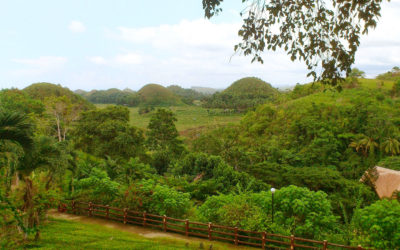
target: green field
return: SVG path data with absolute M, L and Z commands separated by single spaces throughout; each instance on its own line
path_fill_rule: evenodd
M 21 249 L 199 249 L 200 245 L 199 241 L 192 241 L 170 238 L 146 238 L 140 235 L 100 225 L 87 222 L 80 222 L 51 218 L 47 224 L 42 228 L 41 235 L 41 239 L 37 242 L 32 242 L 24 245 Z M 235 246 L 227 244 L 212 242 L 201 243 L 205 249 L 210 249 L 211 244 L 213 249 L 229 249 Z
M 238 123 L 243 115 L 235 113 L 231 114 L 223 114 L 223 110 L 219 109 L 209 109 L 213 115 L 209 115 L 207 109 L 197 106 L 176 106 L 168 108 L 176 114 L 178 121 L 176 122 L 176 126 L 179 132 L 199 127 L 214 127 L 220 125 L 225 125 L 231 123 Z M 132 125 L 145 129 L 149 123 L 152 112 L 146 114 L 140 115 L 138 114 L 139 107 L 130 107 L 130 120 Z M 108 106 L 107 104 L 96 104 L 96 106 L 100 108 Z

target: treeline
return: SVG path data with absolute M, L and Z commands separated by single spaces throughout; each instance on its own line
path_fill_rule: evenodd
M 161 108 L 152 113 L 147 129 L 143 130 L 130 125 L 128 108 L 121 106 L 110 106 L 100 110 L 68 90 L 56 85 L 36 85 L 33 92 L 13 89 L 0 91 L 0 204 L 3 215 L 1 219 L 0 243 L 3 248 L 17 248 L 26 240 L 40 237 L 40 229 L 47 209 L 72 199 L 92 202 L 198 221 L 209 222 L 250 230 L 265 231 L 353 245 L 383 249 L 396 249 L 400 244 L 400 205 L 396 198 L 379 200 L 373 188 L 373 181 L 365 183 L 359 181 L 364 172 L 381 163 L 387 168 L 398 169 L 400 140 L 400 99 L 388 89 L 365 88 L 361 79 L 356 79 L 359 83 L 341 91 L 325 91 L 312 85 L 300 86 L 248 112 L 240 123 L 203 131 L 184 144 L 175 126 L 176 116 L 170 110 Z M 272 206 L 271 187 L 277 188 Z M 159 86 L 151 86 L 145 92 Z M 47 93 L 40 96 L 32 93 Z M 47 87 L 58 91 L 48 91 Z
M 185 104 L 188 105 L 193 105 L 195 101 L 200 101 L 206 97 L 207 95 L 191 89 L 185 89 L 176 85 L 172 85 L 166 88 L 160 85 L 154 84 L 148 84 L 137 92 L 129 89 L 120 90 L 115 88 L 113 88 L 106 90 L 93 90 L 89 92 L 78 90 L 75 92 L 80 95 L 90 102 L 97 104 L 114 104 L 132 107 L 143 106 L 141 107 L 160 106 L 172 106 Z
M 156 107 L 162 107 L 175 106 L 184 104 L 189 105 L 197 104 L 207 108 L 213 108 L 230 109 L 238 111 L 244 111 L 255 107 L 261 104 L 275 100 L 280 96 L 280 92 L 269 84 L 258 78 L 252 77 L 247 77 L 234 82 L 231 86 L 221 92 L 217 92 L 209 95 L 210 90 L 206 89 L 202 92 L 191 89 L 186 89 L 176 85 L 171 85 L 166 88 L 157 84 L 150 84 L 146 85 L 137 92 L 133 91 L 129 89 L 121 90 L 113 88 L 106 90 L 94 90 L 87 92 L 80 90 L 75 92 L 82 96 L 91 103 L 100 104 L 114 104 L 134 107 L 138 106 L 143 108 Z

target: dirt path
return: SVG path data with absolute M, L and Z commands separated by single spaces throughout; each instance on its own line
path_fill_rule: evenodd
M 56 210 L 52 210 L 47 214 L 51 217 L 61 219 L 83 222 L 86 223 L 99 225 L 138 235 L 148 238 L 168 238 L 186 241 L 189 242 L 197 242 L 202 243 L 206 246 L 210 245 L 211 241 L 196 238 L 192 237 L 187 237 L 183 235 L 172 233 L 166 232 L 162 232 L 155 230 L 138 226 L 130 225 L 126 225 L 122 223 L 114 221 L 106 220 L 100 218 L 83 216 L 76 215 L 64 213 L 61 213 Z M 227 247 L 228 245 L 230 249 L 250 249 L 242 246 L 236 246 L 232 244 L 226 243 Z M 217 244 L 225 244 L 223 242 Z

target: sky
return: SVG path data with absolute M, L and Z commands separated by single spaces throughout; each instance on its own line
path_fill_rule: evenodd
M 116 88 L 137 90 L 147 83 L 156 83 L 166 86 L 174 84 L 187 88 L 198 86 L 217 88 L 226 88 L 233 82 L 243 77 L 252 76 L 258 77 L 276 87 L 282 88 L 299 83 L 305 83 L 313 80 L 306 78 L 307 70 L 302 62 L 292 62 L 284 52 L 267 52 L 263 54 L 264 64 L 255 63 L 251 64 L 251 58 L 234 54 L 233 46 L 240 41 L 237 32 L 242 24 L 239 12 L 244 8 L 240 0 L 224 1 L 222 14 L 210 20 L 205 19 L 201 0 L 155 0 L 151 1 L 135 0 L 73 0 L 65 1 L 43 0 L 0 0 L 0 88 L 23 88 L 35 82 L 48 82 L 60 84 L 73 90 L 80 89 L 86 90 Z M 354 66 L 366 72 L 368 77 L 373 77 L 400 65 L 400 0 L 392 0 L 383 4 L 381 17 L 377 28 L 361 38 L 361 43 Z

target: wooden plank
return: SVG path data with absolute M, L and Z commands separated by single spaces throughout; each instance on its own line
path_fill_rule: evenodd
M 142 222 L 133 221 L 127 220 L 127 224 L 128 223 L 139 225 L 142 225 Z
M 213 233 L 216 233 L 229 236 L 235 236 L 235 233 L 232 233 L 220 231 L 213 230 Z
M 315 240 L 307 239 L 295 237 L 293 238 L 297 241 L 307 242 L 319 244 L 323 245 L 324 243 L 323 241 L 319 241 Z
M 193 232 L 189 232 L 189 235 L 192 235 L 201 237 L 208 238 L 208 235 L 206 235 L 198 233 Z
M 166 218 L 169 220 L 181 222 L 185 222 L 186 220 L 181 219 L 177 219 L 169 217 Z
M 250 231 L 248 230 L 238 229 L 238 231 L 247 233 L 258 234 L 262 234 L 262 232 Z
M 156 215 L 150 214 L 147 213 L 147 216 L 157 218 L 163 218 L 163 216 Z
M 181 225 L 173 223 L 166 222 L 167 225 L 176 226 L 176 227 L 185 228 L 185 225 Z
M 189 229 L 202 231 L 207 232 L 208 230 L 208 229 L 193 227 L 189 227 Z
M 281 244 L 285 245 L 289 245 L 290 246 L 291 245 L 290 242 L 284 242 L 280 241 L 267 238 L 266 241 L 268 242 Z
M 299 247 L 309 249 L 321 249 L 318 247 L 309 246 L 305 245 L 296 244 L 292 245 L 295 247 Z
M 255 243 L 243 241 L 238 241 L 238 243 L 246 245 L 250 245 L 255 246 L 262 247 L 262 244 L 260 243 Z
M 236 229 L 234 227 L 230 227 L 218 225 L 213 224 L 213 227 L 216 228 L 227 229 L 233 231 Z
M 217 236 L 213 236 L 213 240 L 214 239 L 222 240 L 232 242 L 234 243 L 236 241 L 234 239 L 228 238 Z
M 185 231 L 171 228 L 167 228 L 167 230 L 176 232 L 184 234 L 187 233 Z
M 260 240 L 261 242 L 262 238 L 260 237 L 247 236 L 243 235 L 238 235 L 239 238 L 245 238 L 249 239 Z
M 208 224 L 199 222 L 194 222 L 190 221 L 190 225 L 191 224 L 197 225 L 208 226 Z
M 141 220 L 142 222 L 143 218 L 143 217 L 129 216 L 128 214 L 127 217 L 128 218 Z
M 146 218 L 148 219 L 145 220 L 148 221 L 162 224 L 164 222 L 160 221 Z

